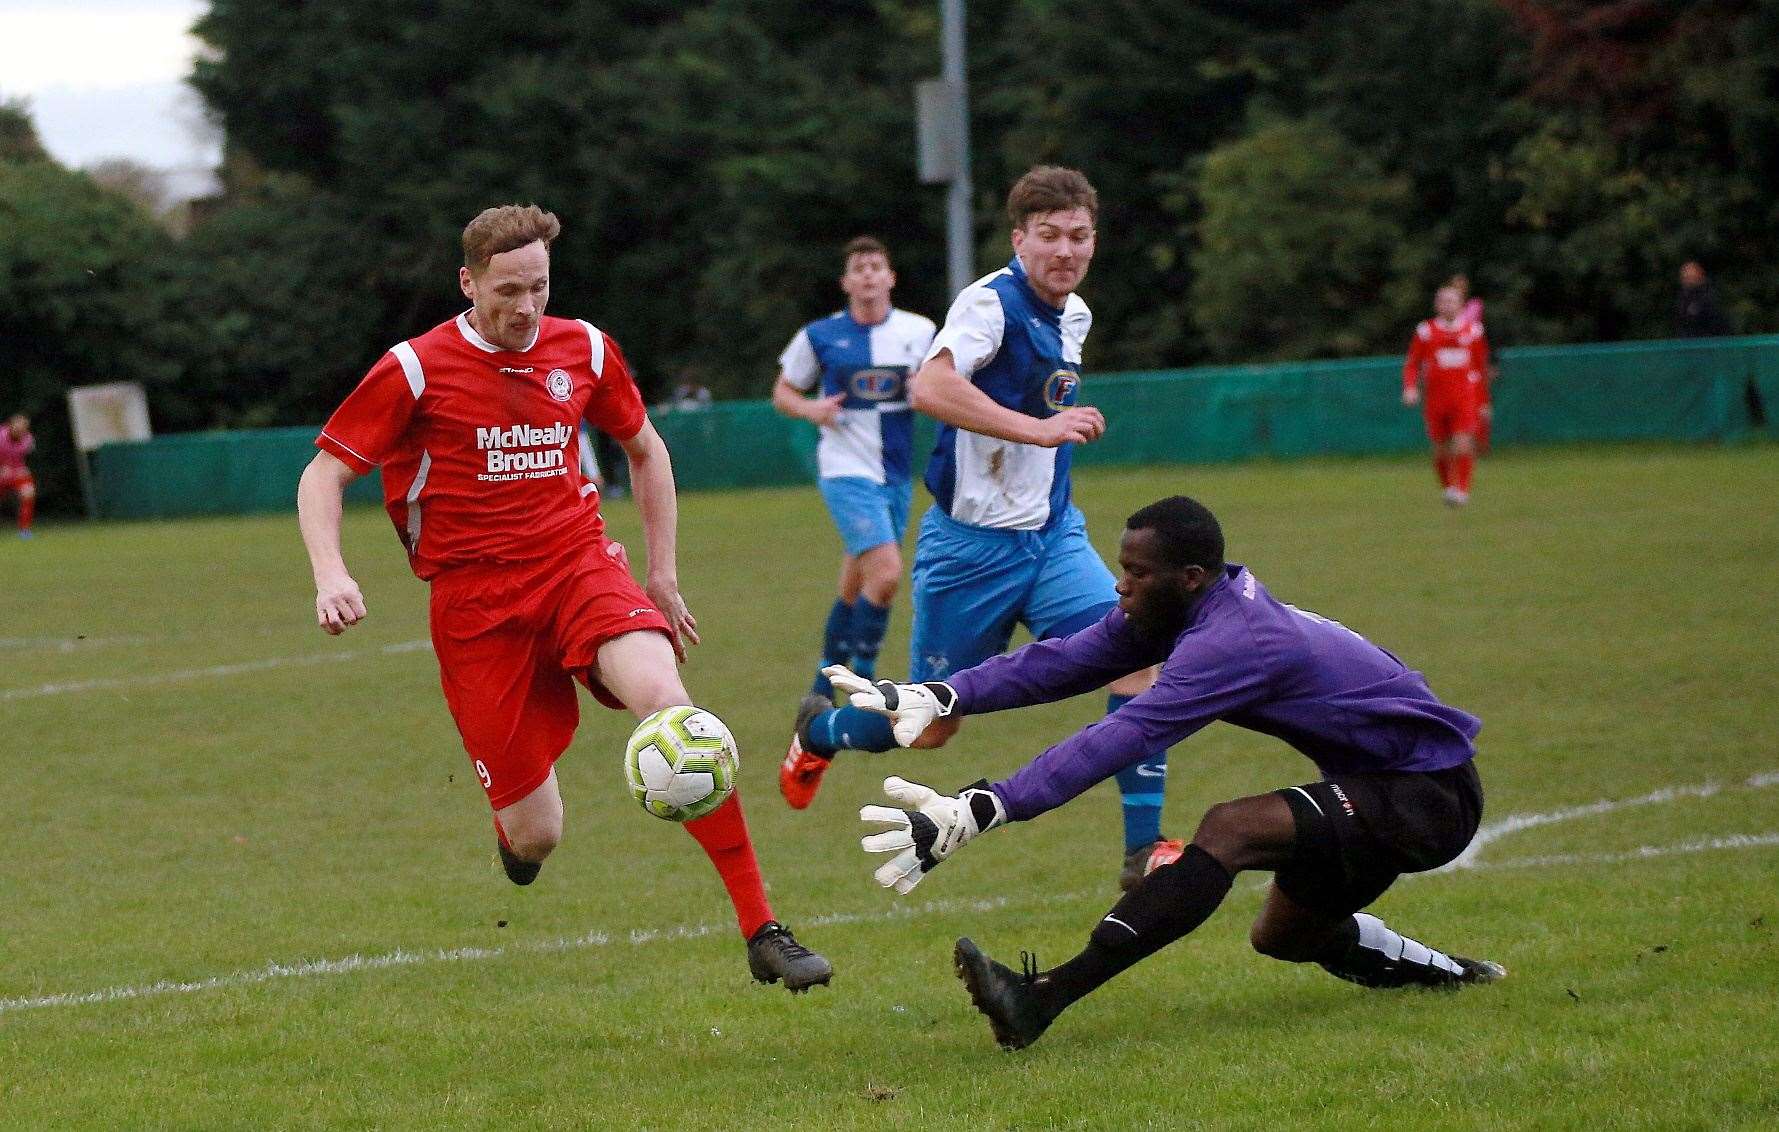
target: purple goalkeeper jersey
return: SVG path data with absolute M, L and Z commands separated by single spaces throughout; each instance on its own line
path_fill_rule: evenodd
M 1217 719 L 1279 738 L 1310 758 L 1326 779 L 1353 773 L 1442 770 L 1472 759 L 1480 720 L 1435 698 L 1423 675 L 1341 624 L 1280 602 L 1243 566 L 1230 564 L 1197 605 L 1186 628 L 1172 640 L 1143 637 L 1120 610 L 1068 637 L 1035 642 L 948 678 L 964 713 L 978 714 L 1068 698 L 1159 662 L 1163 666 L 1155 686 L 992 786 L 1014 820 L 1029 819 L 1064 803 L 1151 752 L 1168 748 Z

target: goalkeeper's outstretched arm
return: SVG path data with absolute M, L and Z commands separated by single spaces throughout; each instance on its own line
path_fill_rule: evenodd
M 1164 660 L 1171 642 L 1146 640 L 1131 627 L 1122 612 L 1114 609 L 1105 618 L 1069 636 L 1035 641 L 1011 653 L 994 657 L 947 678 L 946 683 L 957 691 L 959 712 L 972 715 L 1059 701 L 1100 688 L 1120 678 Z
M 940 720 L 1057 701 L 1090 691 L 1157 662 L 1166 651 L 1166 644 L 1147 641 L 1129 627 L 1122 612 L 1115 610 L 1104 619 L 1070 636 L 1035 642 L 1010 654 L 995 657 L 942 681 L 910 684 L 866 680 L 843 666 L 831 666 L 823 670 L 838 691 L 847 695 L 852 706 L 890 716 L 895 737 L 900 746 L 935 745 L 932 741 L 916 744 L 931 725 Z

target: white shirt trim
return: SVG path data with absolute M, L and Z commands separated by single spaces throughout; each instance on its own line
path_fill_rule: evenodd
M 409 342 L 404 341 L 393 346 L 390 351 L 397 359 L 401 366 L 412 394 L 417 401 L 425 388 L 425 378 L 423 368 L 416 352 Z
M 331 441 L 338 446 L 369 465 L 376 466 L 376 462 L 371 460 L 359 453 L 354 449 L 340 441 L 335 437 L 323 430 L 322 435 L 326 437 Z
M 586 330 L 590 341 L 590 365 L 595 378 L 602 378 L 606 351 L 604 333 L 586 321 L 576 320 Z
M 428 478 L 431 462 L 430 452 L 423 450 L 420 464 L 414 480 L 406 496 L 408 508 L 407 521 L 410 554 L 418 554 L 422 525 L 422 509 L 419 498 Z

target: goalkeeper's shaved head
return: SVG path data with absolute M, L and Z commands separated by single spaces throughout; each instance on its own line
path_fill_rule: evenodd
M 1217 519 L 1204 505 L 1186 496 L 1171 496 L 1148 505 L 1131 514 L 1126 523 L 1126 530 L 1151 530 L 1156 536 L 1156 547 L 1168 566 L 1178 569 L 1196 565 L 1212 576 L 1223 569 L 1225 548 L 1224 537 Z

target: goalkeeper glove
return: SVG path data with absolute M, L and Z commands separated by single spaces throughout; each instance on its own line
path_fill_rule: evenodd
M 868 852 L 895 852 L 896 856 L 873 872 L 878 884 L 906 895 L 932 870 L 967 841 L 1008 821 L 1005 806 L 983 779 L 962 789 L 957 796 L 942 796 L 929 787 L 893 775 L 884 781 L 884 792 L 898 808 L 875 805 L 862 806 L 859 814 L 862 821 L 885 823 L 897 828 L 864 836 L 860 845 Z
M 920 684 L 897 684 L 887 680 L 870 682 L 840 664 L 822 669 L 835 688 L 848 694 L 853 706 L 888 716 L 892 723 L 892 733 L 901 747 L 911 747 L 919 736 L 934 720 L 950 716 L 956 708 L 957 692 L 944 682 L 928 682 Z

